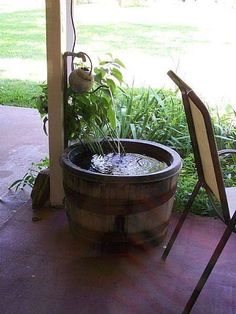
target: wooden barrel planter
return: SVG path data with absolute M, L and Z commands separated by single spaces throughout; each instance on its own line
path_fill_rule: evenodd
M 105 246 L 116 247 L 123 246 L 138 245 L 147 243 L 157 245 L 162 242 L 166 234 L 171 213 L 177 184 L 177 179 L 182 165 L 180 156 L 173 150 L 163 145 L 152 142 L 140 140 L 121 140 L 126 152 L 143 154 L 165 162 L 167 166 L 165 169 L 158 172 L 139 176 L 119 176 L 96 173 L 82 168 L 76 165 L 77 161 L 82 157 L 83 146 L 80 144 L 76 144 L 66 149 L 61 157 L 61 164 L 63 168 L 65 194 L 67 214 L 71 230 L 76 235 L 81 235 L 95 243 Z

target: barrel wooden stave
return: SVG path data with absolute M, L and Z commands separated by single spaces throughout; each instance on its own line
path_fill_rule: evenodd
M 172 209 L 177 180 L 177 176 L 158 182 L 153 182 L 142 184 L 113 184 L 103 183 L 99 184 L 76 177 L 70 180 L 70 174 L 64 173 L 64 185 L 66 193 L 66 207 L 71 221 L 73 221 L 71 228 L 77 230 L 77 234 L 87 237 L 94 242 L 101 242 L 105 234 L 109 235 L 111 241 L 124 241 L 124 235 L 125 233 L 127 242 L 131 242 L 137 244 L 155 239 L 156 243 L 160 244 L 166 233 Z M 116 231 L 116 220 L 118 216 L 124 216 L 123 234 Z M 164 198 L 168 191 L 171 191 L 169 199 Z M 156 205 L 156 204 L 162 196 L 162 204 Z M 146 232 L 150 240 L 147 240 Z
M 148 242 L 157 244 L 161 243 L 166 234 L 173 205 L 176 189 L 178 176 L 181 166 L 181 158 L 177 156 L 179 159 L 174 168 L 167 176 L 162 172 L 159 179 L 159 175 L 151 176 L 151 181 L 147 175 L 145 178 L 118 178 L 111 176 L 103 176 L 86 171 L 80 168 L 78 172 L 73 165 L 70 167 L 67 162 L 62 162 L 64 175 L 64 185 L 66 200 L 66 205 L 69 222 L 72 232 L 77 235 L 83 236 L 95 243 L 109 242 L 114 243 L 142 244 Z M 164 151 L 163 146 L 154 153 L 152 147 L 147 146 L 148 150 L 148 155 L 158 159 L 158 153 L 169 166 L 173 161 L 173 156 L 168 152 Z M 128 143 L 128 151 L 136 152 L 140 147 L 140 143 L 132 150 L 132 143 Z M 73 156 L 77 157 L 73 150 Z

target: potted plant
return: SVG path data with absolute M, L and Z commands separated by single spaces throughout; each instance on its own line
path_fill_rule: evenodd
M 113 58 L 111 54 L 108 54 L 108 59 L 104 60 L 100 60 L 98 66 L 94 68 L 93 82 L 94 81 L 92 90 L 89 88 L 88 92 L 75 92 L 70 85 L 65 89 L 66 97 L 66 126 L 67 124 L 66 136 L 70 144 L 76 142 L 84 140 L 88 143 L 95 138 L 110 136 L 116 137 L 115 128 L 116 130 L 116 117 L 114 105 L 114 98 L 117 91 L 123 82 L 124 83 L 121 69 L 125 67 L 123 63 L 118 58 Z M 45 133 L 47 133 L 46 128 L 46 123 L 48 119 L 48 102 L 47 98 L 48 94 L 46 83 L 41 85 L 42 92 L 37 98 L 37 107 L 43 120 Z M 80 64 L 80 67 L 74 71 L 76 76 L 76 70 L 85 72 L 85 76 L 91 76 L 90 70 L 86 72 L 84 64 Z M 72 80 L 74 81 L 74 75 L 72 75 Z
M 103 247 L 117 248 L 147 243 L 158 244 L 162 241 L 166 234 L 175 194 L 178 175 L 181 168 L 181 158 L 173 149 L 157 143 L 140 140 L 119 139 L 117 135 L 117 123 L 115 105 L 117 94 L 126 92 L 120 87 L 123 82 L 122 68 L 124 68 L 123 62 L 109 55 L 109 59 L 100 61 L 99 66 L 94 68 L 94 81 L 93 88 L 83 93 L 74 92 L 70 85 L 65 91 L 66 95 L 66 129 L 69 145 L 61 156 L 61 164 L 63 169 L 66 209 L 70 226 L 73 233 L 82 235 Z M 47 117 L 47 89 L 43 86 L 44 93 L 39 100 L 40 102 L 39 110 L 43 117 Z M 130 154 L 135 157 L 133 161 L 138 172 L 133 171 L 130 167 Z M 112 172 L 117 165 L 127 169 L 123 173 Z M 151 170 L 145 170 L 147 163 Z
M 65 150 L 61 157 L 61 163 L 63 170 L 64 185 L 67 214 L 71 229 L 76 234 L 84 235 L 88 239 L 104 247 L 115 248 L 126 247 L 148 243 L 157 244 L 161 242 L 166 234 L 177 184 L 178 175 L 181 168 L 181 160 L 179 155 L 172 149 L 160 144 L 140 140 L 118 139 L 117 134 L 117 125 L 114 104 L 117 90 L 121 90 L 120 85 L 123 81 L 123 76 L 120 70 L 123 66 L 122 62 L 110 56 L 110 60 L 100 62 L 100 68 L 95 68 L 95 85 L 93 90 L 85 93 L 75 93 L 70 86 L 66 91 L 68 100 L 66 118 L 69 123 L 67 129 L 69 139 L 77 142 Z

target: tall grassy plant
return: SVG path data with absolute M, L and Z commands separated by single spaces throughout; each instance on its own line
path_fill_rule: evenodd
M 174 92 L 162 90 L 146 89 L 136 89 L 132 88 L 121 92 L 116 108 L 117 113 L 116 114 L 118 122 L 118 135 L 122 138 L 126 138 L 143 139 L 160 142 L 170 146 L 177 150 L 182 156 L 190 154 L 191 148 L 183 107 L 180 100 Z
M 225 109 L 223 114 L 219 114 L 219 110 L 217 107 L 214 111 L 213 109 L 209 109 L 211 113 L 212 118 L 214 127 L 214 131 L 216 135 L 216 139 L 218 147 L 218 149 L 231 148 L 236 148 L 236 112 L 233 108 L 232 106 L 228 105 Z
M 183 167 L 179 177 L 178 186 L 174 208 L 177 211 L 182 211 L 197 181 L 197 177 L 190 139 L 183 106 L 181 99 L 175 92 L 163 90 L 143 89 L 136 89 L 132 88 L 121 92 L 116 105 L 118 124 L 118 133 L 120 137 L 156 141 L 170 146 L 179 152 L 183 159 Z M 230 147 L 235 147 L 236 131 L 235 113 L 230 106 L 227 111 L 221 116 L 218 111 L 211 110 L 211 115 L 213 118 L 213 124 L 219 149 Z M 224 169 L 224 178 L 227 185 L 231 186 L 236 185 L 236 173 L 235 168 L 236 160 L 236 156 L 225 156 L 222 160 L 222 165 Z M 214 212 L 204 191 L 200 191 L 192 209 L 196 214 L 212 216 Z

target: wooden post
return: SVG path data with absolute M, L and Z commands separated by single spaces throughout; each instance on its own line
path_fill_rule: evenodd
M 47 72 L 48 94 L 48 106 L 49 128 L 49 146 L 50 168 L 50 202 L 51 206 L 61 206 L 63 203 L 64 194 L 62 180 L 62 170 L 59 163 L 60 156 L 64 149 L 64 132 L 63 99 L 63 60 L 62 56 L 65 51 L 72 51 L 73 39 L 73 30 L 71 20 L 71 9 L 73 15 L 73 0 L 46 0 L 46 26 L 47 48 Z M 68 71 L 70 74 L 70 70 L 68 67 Z
M 49 127 L 49 147 L 50 169 L 50 202 L 52 206 L 61 206 L 63 203 L 64 194 L 62 180 L 62 170 L 59 163 L 60 156 L 64 149 L 63 111 L 63 68 L 62 55 L 65 49 L 63 49 L 63 44 L 62 35 L 62 22 L 63 24 L 61 5 L 63 0 L 46 0 L 46 23 L 47 57 L 47 72 L 48 94 L 48 105 Z

